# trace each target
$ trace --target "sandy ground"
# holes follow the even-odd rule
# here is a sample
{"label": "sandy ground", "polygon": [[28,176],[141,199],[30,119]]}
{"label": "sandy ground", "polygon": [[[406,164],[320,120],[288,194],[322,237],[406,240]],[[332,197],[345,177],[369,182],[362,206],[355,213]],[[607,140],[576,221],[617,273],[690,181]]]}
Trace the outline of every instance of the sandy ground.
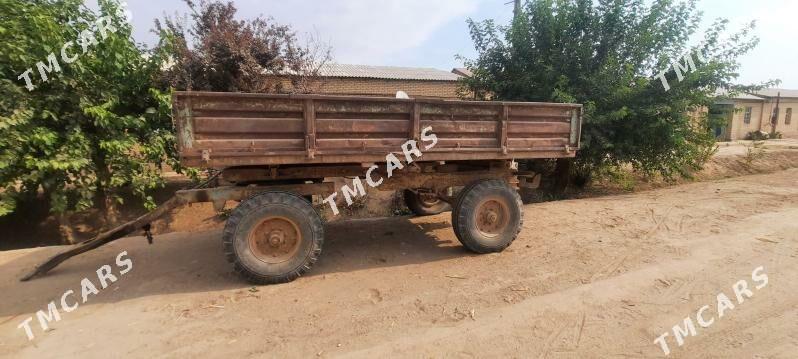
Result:
{"label": "sandy ground", "polygon": [[[162,235],[149,247],[141,236],[128,238],[64,263],[47,277],[22,284],[16,279],[43,258],[61,249],[56,247],[0,252],[0,356],[20,358],[73,357],[100,358],[127,356],[139,358],[228,357],[530,357],[555,358],[616,357],[664,357],[655,339],[667,331],[671,357],[750,358],[794,358],[798,352],[798,207],[798,168],[774,173],[681,185],[626,195],[525,205],[525,227],[517,241],[502,254],[471,255],[459,245],[450,227],[449,214],[420,218],[396,218],[342,222],[329,225],[322,259],[310,275],[289,284],[254,288],[236,278],[222,256],[219,230]],[[17,325],[71,288],[79,294],[81,278],[88,277],[98,286],[95,270],[109,263],[120,278],[55,323],[45,333],[33,319],[34,340],[29,341]],[[690,316],[695,322],[698,309],[709,304],[704,319],[715,318],[707,329],[696,324],[697,333],[678,347],[671,328]],[[745,279],[754,295],[739,303],[731,286]],[[134,267],[122,276],[114,263],[119,252],[127,251]],[[769,281],[762,289],[753,289],[752,271],[762,265]],[[718,318],[716,295],[726,294],[736,306]]]}

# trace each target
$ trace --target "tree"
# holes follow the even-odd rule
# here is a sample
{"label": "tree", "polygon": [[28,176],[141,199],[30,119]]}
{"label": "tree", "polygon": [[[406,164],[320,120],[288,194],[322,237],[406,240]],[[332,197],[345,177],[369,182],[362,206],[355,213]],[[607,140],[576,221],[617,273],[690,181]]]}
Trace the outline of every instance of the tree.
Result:
{"label": "tree", "polygon": [[[90,10],[79,0],[42,0],[30,1],[0,0],[0,35],[0,148],[0,215],[11,213],[19,200],[43,193],[50,203],[52,212],[62,214],[69,210],[81,210],[93,207],[98,199],[109,222],[113,222],[115,203],[120,202],[119,189],[129,188],[150,206],[154,205],[147,192],[162,185],[161,166],[165,162],[177,166],[170,112],[170,96],[152,86],[162,63],[160,55],[139,49],[131,38],[131,28],[123,7],[117,0],[99,0],[99,13]],[[69,227],[63,226],[62,233],[69,238]]]}
{"label": "tree", "polygon": [[695,1],[654,0],[649,6],[645,0],[528,0],[509,26],[498,26],[491,20],[480,22],[469,21],[472,39],[478,52],[476,59],[464,60],[474,76],[462,80],[463,88],[483,99],[530,101],[573,102],[584,104],[582,147],[578,154],[575,169],[586,178],[597,169],[612,165],[627,164],[646,174],[660,174],[668,178],[678,175],[687,175],[706,161],[714,150],[714,141],[708,117],[699,110],[713,104],[716,91],[723,89],[732,93],[755,88],[734,84],[739,66],[737,58],[754,47],[759,40],[751,34],[754,22],[724,40],[728,21],[719,19],[710,26],[700,43],[690,47],[689,40],[697,31],[702,14],[695,9]]}
{"label": "tree", "polygon": [[[163,79],[166,84],[180,90],[188,90],[232,92],[314,92],[320,68],[331,59],[330,48],[311,38],[305,46],[301,46],[290,26],[274,24],[273,19],[259,16],[251,20],[236,20],[237,8],[230,2],[185,0],[190,9],[190,26],[185,25],[185,20],[169,18],[156,22],[156,29],[161,35],[160,47],[172,55],[173,65],[165,70]],[[282,79],[286,79],[289,83],[283,83]]]}

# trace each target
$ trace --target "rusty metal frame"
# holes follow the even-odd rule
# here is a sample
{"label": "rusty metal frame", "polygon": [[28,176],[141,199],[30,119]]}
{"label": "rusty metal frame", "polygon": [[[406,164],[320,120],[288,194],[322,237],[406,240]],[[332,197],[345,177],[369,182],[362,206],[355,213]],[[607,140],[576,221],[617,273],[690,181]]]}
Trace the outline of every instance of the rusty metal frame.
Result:
{"label": "rusty metal frame", "polygon": [[[499,166],[481,170],[453,172],[440,172],[428,173],[400,170],[389,178],[384,171],[374,171],[373,176],[381,176],[384,180],[379,187],[380,190],[424,189],[438,193],[442,193],[450,187],[464,186],[475,181],[485,179],[497,179],[505,181],[514,186],[518,186],[519,180],[510,166]],[[226,201],[242,201],[256,194],[267,191],[286,191],[305,196],[314,195],[329,195],[337,190],[332,182],[320,183],[236,186],[224,186],[212,188],[184,190],[177,191],[175,196],[183,204],[206,202],[212,202],[217,209],[223,208]],[[256,175],[250,173],[247,179],[254,180]],[[256,177],[263,180],[271,177]],[[362,168],[359,178],[364,176]],[[238,176],[245,176],[241,172]]]}
{"label": "rusty metal frame", "polygon": [[177,191],[175,195],[181,203],[185,204],[205,202],[213,202],[215,207],[219,209],[224,206],[225,201],[242,201],[256,194],[267,191],[283,191],[290,192],[305,196],[319,194],[330,193],[334,191],[333,183],[315,183],[311,184],[280,185],[258,186],[225,186],[212,188],[184,190]]}
{"label": "rusty metal frame", "polygon": [[514,173],[508,168],[506,169],[497,169],[477,171],[468,171],[449,173],[417,173],[409,172],[394,176],[390,178],[385,177],[385,181],[379,186],[379,190],[427,189],[439,193],[443,192],[450,187],[459,187],[467,185],[477,180],[490,179],[496,179],[505,181],[514,186],[518,185],[518,180]]}
{"label": "rusty metal frame", "polygon": [[313,179],[320,179],[328,177],[346,177],[359,176],[364,173],[364,168],[359,165],[334,165],[330,166],[316,165],[306,166],[280,167],[275,166],[269,167],[238,167],[228,168],[222,171],[220,178],[224,183],[250,183],[280,180]]}
{"label": "rusty metal frame", "polygon": [[[511,152],[505,155],[493,150],[471,149],[462,149],[458,152],[454,152],[448,149],[444,150],[431,149],[423,152],[423,159],[428,161],[501,160],[574,157],[574,151],[566,152],[564,147],[545,147],[537,151]],[[403,153],[393,151],[365,153],[361,150],[332,154],[322,151],[317,151],[314,159],[307,159],[304,151],[293,154],[289,153],[274,153],[270,155],[269,160],[270,165],[288,165],[293,164],[314,165],[330,163],[384,163],[387,154],[392,153],[402,159]],[[207,161],[203,161],[199,156],[188,158],[183,156],[182,163],[187,166],[217,168],[221,169],[240,166],[263,166],[263,159],[249,156],[232,154],[225,157],[210,157]]]}

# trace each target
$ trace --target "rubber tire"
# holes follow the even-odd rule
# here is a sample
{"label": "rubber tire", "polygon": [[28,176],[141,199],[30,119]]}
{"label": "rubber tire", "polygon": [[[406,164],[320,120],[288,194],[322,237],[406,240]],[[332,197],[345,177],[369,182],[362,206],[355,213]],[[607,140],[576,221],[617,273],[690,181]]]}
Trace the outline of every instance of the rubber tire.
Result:
{"label": "rubber tire", "polygon": [[427,216],[439,214],[451,210],[451,206],[447,203],[443,201],[439,201],[436,205],[432,206],[425,206],[418,196],[418,194],[410,190],[404,190],[404,197],[405,203],[410,210],[419,216]]}
{"label": "rubber tire", "polygon": [[[482,180],[471,183],[461,191],[452,213],[452,222],[455,235],[465,248],[473,252],[482,254],[486,253],[501,252],[511,244],[517,237],[523,225],[523,206],[519,194],[504,181],[500,180]],[[483,235],[478,231],[474,222],[476,206],[483,197],[497,195],[505,200],[509,210],[510,219],[506,229],[498,238],[490,238]]]}
{"label": "rubber tire", "polygon": [[[223,233],[223,245],[227,260],[233,265],[236,272],[249,282],[256,284],[273,284],[290,282],[308,272],[318,259],[322,250],[324,231],[322,219],[306,199],[293,193],[278,191],[270,191],[257,194],[244,201],[233,210],[225,225]],[[263,262],[257,259],[249,247],[248,240],[249,231],[259,223],[258,218],[278,214],[295,222],[301,232],[303,240],[295,256],[283,263],[273,264]]]}

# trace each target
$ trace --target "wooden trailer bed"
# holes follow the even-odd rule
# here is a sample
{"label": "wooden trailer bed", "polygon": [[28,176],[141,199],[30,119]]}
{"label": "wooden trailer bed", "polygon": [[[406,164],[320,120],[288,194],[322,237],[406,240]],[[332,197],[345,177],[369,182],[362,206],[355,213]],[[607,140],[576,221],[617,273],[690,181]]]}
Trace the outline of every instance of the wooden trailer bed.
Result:
{"label": "wooden trailer bed", "polygon": [[582,106],[578,104],[460,101],[445,100],[311,95],[284,95],[194,92],[176,92],[173,102],[174,121],[177,127],[181,160],[185,165],[222,169],[231,167],[294,164],[327,164],[384,162],[386,154],[398,151],[400,145],[409,139],[418,139],[421,129],[430,126],[440,141],[434,148],[424,152],[424,161],[521,159],[573,157],[579,146]]}

